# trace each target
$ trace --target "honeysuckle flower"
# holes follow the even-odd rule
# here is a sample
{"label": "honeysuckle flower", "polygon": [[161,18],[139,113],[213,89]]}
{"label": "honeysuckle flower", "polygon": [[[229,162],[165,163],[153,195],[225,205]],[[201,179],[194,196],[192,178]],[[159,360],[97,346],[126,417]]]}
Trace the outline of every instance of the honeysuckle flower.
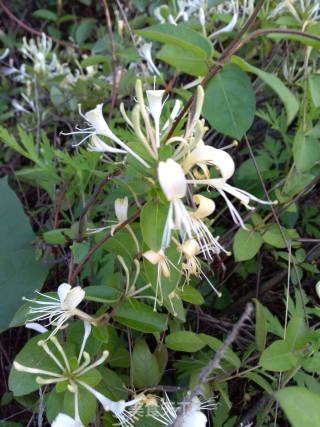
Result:
{"label": "honeysuckle flower", "polygon": [[317,22],[320,18],[320,0],[283,0],[275,7],[269,15],[268,18],[271,19],[286,12],[290,13],[298,23],[302,26],[302,30],[304,30],[311,24]]}
{"label": "honeysuckle flower", "polygon": [[198,243],[195,239],[189,239],[182,243],[178,245],[178,250],[184,255],[184,259],[182,263],[182,270],[186,277],[186,282],[189,282],[191,275],[198,277],[203,276],[206,280],[218,297],[221,297],[222,295],[214,286],[207,276],[202,270],[201,263],[197,256],[201,254],[201,249]]}
{"label": "honeysuckle flower", "polygon": [[163,250],[157,252],[152,250],[145,251],[143,255],[150,263],[157,266],[157,276],[156,291],[154,305],[154,310],[156,310],[156,303],[158,300],[158,295],[160,292],[160,302],[162,305],[163,299],[162,287],[161,280],[162,276],[169,278],[170,276],[170,260],[165,254]]}
{"label": "honeysuckle flower", "polygon": [[[232,186],[226,182],[234,174],[235,168],[234,162],[230,155],[224,150],[205,145],[202,141],[197,146],[191,153],[187,155],[183,162],[183,166],[185,173],[192,175],[192,169],[195,165],[202,168],[205,177],[198,179],[188,179],[186,180],[188,184],[197,185],[206,185],[217,190],[224,199],[227,204],[228,208],[235,223],[245,228],[244,223],[239,213],[229,199],[227,193],[240,200],[240,202],[249,210],[255,209],[250,205],[250,201],[252,201],[263,204],[270,204],[270,202],[259,199],[246,191]],[[207,168],[208,165],[214,165],[221,175],[221,178],[210,178],[210,174]]]}
{"label": "honeysuckle flower", "polygon": [[[113,401],[108,398],[98,391],[84,382],[82,381],[78,381],[80,385],[81,385],[86,389],[92,394],[93,394],[103,407],[105,411],[111,411],[116,418],[118,422],[121,427],[133,427],[133,421],[137,419],[135,412],[135,408],[139,403],[142,398],[139,397],[126,402],[127,401],[122,400],[118,401]],[[130,407],[132,409],[126,409]]]}
{"label": "honeysuckle flower", "polygon": [[78,421],[77,421],[68,415],[61,413],[60,412],[51,425],[53,427],[84,427],[82,423]]}
{"label": "honeysuckle flower", "polygon": [[169,158],[167,161],[158,163],[158,179],[161,187],[167,199],[170,203],[166,222],[163,235],[162,246],[163,249],[167,248],[170,243],[172,229],[177,229],[182,240],[195,238],[201,248],[209,259],[211,258],[211,248],[216,248],[223,249],[212,235],[208,228],[201,219],[197,217],[196,212],[190,213],[186,208],[182,200],[186,195],[187,191],[187,181],[183,170],[180,164]]}
{"label": "honeysuckle flower", "polygon": [[[89,145],[89,149],[93,151],[108,152],[125,152],[130,154],[144,166],[149,169],[149,164],[136,153],[126,144],[122,141],[112,132],[104,118],[102,112],[103,104],[99,104],[95,108],[82,115],[80,110],[80,115],[87,121],[90,127],[84,129],[80,129],[73,132],[67,133],[63,133],[64,135],[83,134],[87,135],[75,146],[77,146],[81,144],[89,138],[96,137],[91,140],[91,144]],[[98,136],[99,134],[108,138],[121,148],[124,151],[117,151],[120,149],[116,149],[103,142]]]}
{"label": "honeysuckle flower", "polygon": [[147,90],[146,93],[147,95],[149,111],[153,118],[155,126],[156,142],[156,147],[159,148],[160,146],[160,118],[163,106],[162,99],[165,92],[164,90]]}
{"label": "honeysuckle flower", "polygon": [[[182,413],[179,417],[181,421],[181,427],[205,427],[207,423],[207,419],[205,415],[201,410],[213,410],[216,406],[213,399],[201,400],[197,397],[190,403],[186,404],[182,402],[177,406],[182,408]],[[172,425],[178,418],[178,412],[175,408],[170,400],[166,394],[165,399],[161,401],[160,409],[155,413],[150,416],[163,425],[168,426]]]}
{"label": "honeysuckle flower", "polygon": [[56,56],[52,51],[52,39],[47,37],[43,32],[41,36],[36,39],[31,39],[28,41],[24,36],[22,40],[23,41],[21,49],[20,49],[24,57],[30,59],[33,63],[35,73],[43,73],[47,72],[53,74],[60,73],[63,69]]}
{"label": "honeysuckle flower", "polygon": [[128,197],[123,197],[125,198],[118,198],[116,199],[114,204],[115,210],[115,214],[119,223],[121,223],[127,220],[128,218]]}
{"label": "honeysuckle flower", "polygon": [[197,166],[201,168],[207,178],[210,176],[209,172],[206,166],[211,165],[215,166],[219,171],[222,178],[226,180],[232,177],[234,173],[235,169],[235,165],[233,160],[231,156],[225,151],[221,149],[217,149],[211,146],[206,145],[201,141],[197,146],[191,153],[187,155],[183,162],[183,168],[185,173],[190,172],[193,167]]}
{"label": "honeysuckle flower", "polygon": [[216,31],[209,36],[209,38],[214,38],[223,33],[230,32],[234,29],[237,23],[239,15],[239,5],[238,0],[233,0],[231,1],[232,11],[232,18],[228,25]]}
{"label": "honeysuckle flower", "polygon": [[141,58],[146,61],[147,65],[148,68],[151,73],[155,73],[156,75],[160,76],[160,72],[154,63],[153,59],[152,58],[152,44],[151,42],[149,43],[143,43],[139,49],[138,48],[138,52]]}
{"label": "honeysuckle flower", "polygon": [[113,401],[102,394],[86,383],[83,376],[90,371],[103,364],[106,360],[109,354],[106,349],[99,358],[92,362],[89,354],[84,350],[86,343],[91,331],[90,323],[84,322],[84,333],[77,360],[78,366],[71,365],[65,352],[63,347],[55,336],[48,337],[48,340],[39,340],[38,344],[57,367],[56,371],[45,370],[26,366],[14,360],[14,369],[20,372],[24,372],[37,375],[36,382],[41,385],[56,384],[64,381],[68,382],[68,390],[74,393],[75,408],[74,411],[74,419],[65,417],[62,413],[57,417],[55,427],[60,427],[62,421],[74,422],[79,424],[70,424],[70,426],[78,427],[82,426],[79,414],[79,402],[78,389],[80,385],[94,395],[106,411],[111,411],[117,419],[122,427],[128,427],[132,425],[131,421],[136,418],[134,413],[127,409],[135,407],[141,398],[134,399],[127,402],[123,400],[117,401]]}
{"label": "honeysuckle flower", "polygon": [[33,299],[22,298],[26,301],[33,303],[29,311],[30,315],[34,315],[33,319],[28,319],[28,323],[36,321],[49,321],[45,326],[55,325],[55,326],[51,334],[51,336],[55,335],[71,317],[76,316],[82,320],[86,320],[90,322],[94,322],[93,318],[77,308],[84,298],[85,296],[85,291],[79,286],[72,288],[70,284],[66,283],[62,283],[58,288],[57,292],[58,294],[58,298],[37,292],[41,299]]}

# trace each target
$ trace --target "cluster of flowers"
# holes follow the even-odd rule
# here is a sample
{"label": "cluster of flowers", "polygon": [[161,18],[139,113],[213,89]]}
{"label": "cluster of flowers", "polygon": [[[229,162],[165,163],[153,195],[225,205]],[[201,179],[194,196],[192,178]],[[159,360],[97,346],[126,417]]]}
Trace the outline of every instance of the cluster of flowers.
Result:
{"label": "cluster of flowers", "polygon": [[185,22],[197,17],[202,28],[202,32],[206,35],[206,17],[216,15],[231,15],[231,20],[227,25],[210,34],[209,38],[214,38],[220,34],[230,32],[234,29],[239,19],[242,21],[252,14],[254,7],[254,0],[227,0],[219,3],[218,5],[209,7],[207,0],[177,0],[177,13],[173,14],[169,9],[168,6],[161,6],[155,9],[154,14],[157,19],[161,24],[166,22],[177,25],[181,20]]}
{"label": "cluster of flowers", "polygon": [[[239,213],[229,198],[229,195],[238,199],[248,209],[254,209],[248,204],[251,200],[262,203],[267,203],[242,190],[231,186],[228,182],[235,170],[234,161],[224,149],[217,149],[204,143],[203,138],[207,129],[201,115],[204,98],[204,93],[201,85],[197,89],[194,107],[188,117],[185,128],[180,134],[169,137],[170,124],[177,116],[181,108],[181,102],[177,100],[168,119],[162,120],[164,90],[147,90],[147,106],[143,94],[142,84],[139,79],[136,84],[136,96],[137,102],[130,116],[125,111],[121,104],[120,112],[142,146],[138,153],[127,143],[122,141],[109,127],[103,116],[101,103],[94,109],[82,115],[89,125],[86,129],[78,129],[72,133],[84,135],[79,144],[90,139],[87,149],[113,156],[132,156],[149,174],[154,172],[153,184],[167,201],[168,210],[161,241],[160,251],[147,250],[143,255],[151,263],[158,266],[158,276],[155,303],[161,290],[161,276],[170,277],[170,265],[176,268],[166,255],[166,251],[172,242],[176,245],[182,260],[182,270],[188,278],[193,274],[198,276],[203,273],[198,256],[202,255],[206,260],[211,260],[215,254],[225,250],[213,235],[204,221],[215,211],[215,204],[213,200],[201,194],[192,194],[192,189],[202,187],[217,191],[224,199],[234,221],[241,226],[245,226]],[[13,364],[16,370],[37,375],[36,381],[41,385],[67,382],[69,391],[74,393],[74,419],[65,414],[59,414],[53,424],[54,427],[67,426],[77,427],[82,426],[79,413],[79,387],[82,387],[94,395],[106,411],[111,411],[122,427],[129,427],[136,418],[141,406],[150,405],[150,397],[140,395],[129,401],[112,401],[84,381],[84,374],[105,362],[108,356],[107,350],[96,360],[92,362],[89,354],[84,349],[91,330],[91,325],[96,325],[96,319],[78,308],[85,296],[85,292],[80,286],[72,287],[65,283],[58,287],[58,298],[41,293],[39,298],[31,301],[30,313],[32,317],[28,326],[42,333],[48,333],[46,339],[40,339],[38,344],[57,366],[57,371],[51,371],[25,366],[17,361]],[[70,364],[63,347],[55,336],[74,315],[84,322],[84,334],[76,366]],[[200,409],[213,409],[213,401],[205,402],[196,399],[184,410],[184,427],[193,425],[206,426],[206,418]],[[167,398],[157,403],[158,409],[152,416],[164,425],[170,425],[178,415]],[[116,199],[115,208],[118,224],[127,220],[128,199]],[[129,274],[123,260],[122,264],[127,276],[127,288],[135,297],[134,285],[129,286]],[[171,157],[162,158],[161,146],[170,146]],[[50,332],[36,321],[47,321],[46,326],[54,326]],[[219,177],[212,177],[211,166]],[[140,270],[137,266],[136,279]],[[140,126],[142,118],[145,126]]]}
{"label": "cluster of flowers", "polygon": [[[40,299],[34,300],[27,300],[40,306],[37,309],[34,305],[30,310],[35,316],[26,326],[44,335],[46,339],[40,339],[37,343],[56,366],[56,370],[47,370],[22,364],[14,360],[14,370],[21,372],[25,372],[36,376],[36,382],[40,385],[55,385],[59,383],[66,383],[68,391],[74,394],[74,418],[64,413],[59,413],[51,425],[55,427],[83,427],[79,409],[79,387],[84,389],[93,395],[102,406],[105,411],[110,411],[117,420],[117,425],[124,427],[131,427],[141,414],[145,414],[159,421],[162,425],[169,426],[176,419],[178,415],[168,397],[164,400],[152,395],[141,394],[128,401],[123,400],[113,401],[87,383],[86,374],[104,363],[109,355],[109,351],[103,351],[100,357],[92,361],[89,353],[85,351],[86,344],[91,332],[92,326],[96,320],[78,308],[85,296],[85,291],[79,286],[72,288],[68,283],[62,283],[58,289],[58,298],[44,294],[40,294]],[[69,319],[74,316],[83,320],[84,333],[77,360],[70,362],[63,347],[55,334],[64,327]],[[183,411],[182,426],[187,427],[195,425],[200,427],[206,425],[206,417],[201,411],[215,408],[214,400],[201,401],[196,397]],[[51,332],[45,327],[34,321],[48,321],[47,326],[55,325]],[[143,407],[153,409],[145,411]]]}
{"label": "cluster of flowers", "polygon": [[[109,127],[103,116],[103,104],[97,105],[95,109],[81,115],[90,126],[85,129],[78,129],[70,134],[79,134],[84,137],[77,145],[89,139],[88,149],[108,155],[130,155],[149,172],[154,171],[154,185],[161,189],[168,203],[167,219],[163,231],[161,248],[158,252],[150,250],[143,254],[147,260],[158,267],[157,291],[161,291],[161,276],[169,277],[171,263],[165,253],[172,242],[176,244],[182,260],[182,269],[186,276],[204,274],[197,256],[201,255],[209,262],[218,252],[228,253],[212,234],[205,221],[215,210],[215,204],[213,200],[201,194],[192,194],[192,188],[197,190],[201,187],[218,192],[225,201],[235,223],[245,228],[244,222],[229,196],[237,199],[248,209],[253,209],[249,202],[270,203],[259,199],[244,190],[232,186],[228,182],[235,172],[235,163],[225,149],[217,149],[204,143],[203,138],[207,129],[201,115],[204,98],[203,86],[198,86],[193,111],[189,116],[184,130],[179,132],[183,134],[168,136],[170,124],[177,116],[181,108],[181,102],[177,100],[168,119],[162,120],[165,90],[146,90],[147,106],[144,98],[141,80],[136,81],[136,96],[137,102],[129,118],[122,103],[119,109],[125,121],[140,142],[145,155],[141,154],[142,150],[136,151],[118,137]],[[161,159],[161,150],[163,146],[171,147],[171,157]],[[212,173],[218,173],[218,177],[212,178]],[[122,212],[122,219],[126,218],[126,213]],[[142,118],[144,125],[140,126]]]}

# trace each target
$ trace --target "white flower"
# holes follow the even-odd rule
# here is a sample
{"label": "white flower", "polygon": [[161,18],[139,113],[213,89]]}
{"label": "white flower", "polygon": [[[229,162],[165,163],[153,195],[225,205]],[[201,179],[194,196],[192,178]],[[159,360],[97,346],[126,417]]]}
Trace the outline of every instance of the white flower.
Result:
{"label": "white flower", "polygon": [[83,424],[80,422],[72,418],[68,415],[61,413],[60,412],[51,425],[53,427],[83,427]]}
{"label": "white flower", "polygon": [[162,249],[158,252],[151,250],[149,250],[143,253],[144,258],[145,258],[152,264],[157,266],[157,277],[156,290],[154,304],[154,312],[156,309],[156,304],[158,300],[158,293],[160,293],[160,303],[163,304],[163,299],[162,284],[161,282],[162,276],[169,278],[170,276],[170,264],[177,268],[173,264],[165,254]]}
{"label": "white flower", "polygon": [[[232,186],[227,183],[227,180],[234,174],[235,166],[231,156],[226,151],[208,146],[201,142],[184,160],[183,165],[185,172],[192,175],[192,168],[196,165],[202,168],[206,179],[188,179],[186,183],[194,185],[206,185],[217,190],[226,202],[234,222],[244,228],[245,228],[244,223],[239,213],[229,199],[227,193],[240,200],[240,202],[249,210],[255,209],[250,204],[250,200],[263,204],[270,204],[270,202],[259,199],[246,191]],[[221,178],[211,178],[208,170],[206,169],[207,165],[214,165],[221,175]]]}
{"label": "white flower", "polygon": [[187,183],[182,167],[178,163],[171,159],[164,162],[160,162],[158,166],[158,179],[161,187],[168,201],[173,201],[185,197],[187,190]]}
{"label": "white flower", "polygon": [[[131,427],[133,426],[132,422],[136,419],[135,412],[134,410],[136,406],[140,401],[143,397],[127,401],[121,400],[116,402],[111,400],[96,390],[92,387],[82,381],[78,380],[79,384],[89,391],[90,393],[94,395],[96,399],[100,402],[103,407],[105,411],[111,411],[118,421],[121,427]],[[133,407],[132,411],[127,409]]]}
{"label": "white flower", "polygon": [[156,137],[156,147],[159,148],[160,146],[160,118],[163,106],[162,99],[165,92],[164,90],[148,90],[146,91],[149,107],[149,111],[152,116],[154,120]]}
{"label": "white flower", "polygon": [[232,13],[233,15],[231,20],[229,23],[229,24],[213,33],[209,36],[209,38],[213,38],[220,34],[228,32],[231,32],[235,27],[237,23],[239,15],[239,5],[238,0],[232,0],[231,3],[232,9]]}
{"label": "white flower", "polygon": [[158,168],[158,179],[161,187],[167,199],[170,203],[162,241],[162,249],[166,248],[170,245],[171,231],[175,228],[179,230],[180,236],[183,242],[187,238],[191,239],[195,237],[201,249],[209,259],[211,258],[212,248],[224,250],[211,233],[208,228],[201,219],[197,217],[196,212],[189,213],[181,199],[186,196],[187,190],[187,182],[182,167],[172,159],[169,159],[165,162],[160,162]]}
{"label": "white flower", "polygon": [[23,56],[29,59],[33,62],[34,71],[37,73],[48,73],[52,75],[63,74],[64,72],[64,68],[58,60],[56,55],[52,51],[52,39],[47,37],[43,32],[41,36],[36,39],[30,39],[29,41],[23,36],[23,42],[21,50]]}
{"label": "white flower", "polygon": [[[203,276],[211,287],[218,297],[221,297],[222,295],[215,287],[204,272],[201,267],[201,263],[197,256],[201,253],[201,249],[198,243],[195,239],[189,239],[182,243],[178,245],[178,250],[184,255],[185,259],[182,265],[182,269],[186,277],[187,284],[189,282],[191,274],[198,277]],[[213,252],[215,249],[218,254],[219,252],[214,248],[210,248]]]}
{"label": "white flower", "polygon": [[[213,410],[216,406],[214,399],[202,400],[196,397],[191,403],[186,404],[182,402],[177,406],[182,408],[181,421],[181,427],[202,427],[206,426],[207,420],[206,416],[201,411],[202,409],[207,410]],[[172,403],[166,394],[165,396],[165,400],[162,400],[161,403],[160,408],[156,414],[152,414],[151,417],[167,427],[171,425],[178,419],[178,414]]]}
{"label": "white flower", "polygon": [[123,197],[125,198],[118,198],[116,199],[114,204],[115,210],[115,214],[119,223],[125,222],[128,218],[128,197]]}
{"label": "white flower", "polygon": [[58,294],[58,298],[37,292],[41,297],[40,299],[34,300],[23,298],[25,300],[35,304],[30,307],[29,313],[36,316],[28,320],[28,323],[36,321],[49,321],[45,326],[55,325],[55,327],[51,334],[54,335],[71,317],[76,316],[85,320],[94,320],[79,309],[77,307],[85,297],[85,291],[79,286],[72,288],[70,284],[66,283],[62,283],[58,288],[57,292]]}
{"label": "white flower", "polygon": [[227,179],[231,178],[234,173],[235,169],[234,161],[230,155],[226,151],[209,146],[203,143],[199,143],[195,149],[187,156],[183,162],[183,168],[186,173],[190,171],[195,165],[200,166],[209,165],[213,165],[220,171],[222,178]]}
{"label": "white flower", "polygon": [[138,50],[138,52],[141,58],[147,62],[147,64],[149,71],[154,73],[159,76],[160,76],[160,73],[154,62],[152,58],[152,52],[151,54],[152,48],[152,43],[144,43]]}
{"label": "white flower", "polygon": [[[142,398],[138,398],[127,402],[123,400],[117,401],[113,401],[102,394],[90,386],[84,381],[83,376],[106,361],[109,353],[107,350],[103,351],[101,356],[92,363],[89,353],[85,352],[84,348],[92,328],[89,323],[84,322],[84,334],[78,358],[78,367],[72,367],[65,352],[63,347],[56,337],[49,337],[49,341],[40,340],[38,344],[51,359],[57,367],[57,371],[51,371],[25,366],[14,360],[14,368],[18,371],[37,375],[36,382],[41,385],[56,384],[62,382],[67,381],[69,391],[74,393],[74,419],[64,414],[59,414],[55,421],[54,427],[72,427],[78,427],[82,426],[79,414],[79,402],[78,389],[80,385],[94,395],[97,400],[101,403],[106,411],[111,411],[118,420],[122,427],[128,427],[132,425],[131,421],[136,418],[134,412],[127,409],[129,407],[135,408]],[[69,424],[62,424],[63,421],[71,423]],[[57,357],[56,352],[60,355]]]}
{"label": "white flower", "polygon": [[123,142],[112,132],[104,118],[102,112],[103,104],[98,104],[95,108],[82,115],[80,110],[80,114],[90,125],[90,127],[85,129],[80,129],[76,131],[68,133],[63,133],[63,135],[82,134],[87,134],[76,146],[77,146],[84,142],[86,139],[100,135],[104,136],[110,139],[116,144],[121,147],[122,150],[116,149],[104,143],[100,138],[93,138],[88,148],[92,151],[111,152],[115,153],[116,152],[120,153],[126,152],[130,154],[135,158],[148,169],[150,167],[147,162],[143,159],[130,148],[127,144]]}

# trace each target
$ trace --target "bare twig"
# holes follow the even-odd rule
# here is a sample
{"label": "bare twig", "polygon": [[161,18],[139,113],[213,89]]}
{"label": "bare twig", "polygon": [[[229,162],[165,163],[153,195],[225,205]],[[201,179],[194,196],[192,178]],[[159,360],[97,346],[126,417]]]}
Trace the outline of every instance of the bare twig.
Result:
{"label": "bare twig", "polygon": [[[42,32],[35,29],[31,27],[24,22],[22,21],[14,15],[10,9],[4,4],[3,0],[0,0],[0,6],[6,15],[20,27],[32,34],[39,36],[41,36]],[[77,45],[72,43],[61,40],[55,38],[50,36],[51,39],[58,44],[59,44],[66,47],[79,48]]]}
{"label": "bare twig", "polygon": [[244,324],[250,318],[253,311],[253,305],[250,303],[248,303],[244,312],[236,324],[234,325],[232,330],[222,345],[217,351],[213,359],[202,369],[200,373],[198,382],[188,394],[184,400],[184,405],[177,412],[177,417],[173,423],[172,423],[171,427],[181,427],[183,420],[183,410],[186,404],[192,403],[193,399],[199,395],[200,395],[202,391],[202,387],[208,378],[211,372],[215,369],[219,368],[222,359],[225,353],[230,346],[236,338]]}

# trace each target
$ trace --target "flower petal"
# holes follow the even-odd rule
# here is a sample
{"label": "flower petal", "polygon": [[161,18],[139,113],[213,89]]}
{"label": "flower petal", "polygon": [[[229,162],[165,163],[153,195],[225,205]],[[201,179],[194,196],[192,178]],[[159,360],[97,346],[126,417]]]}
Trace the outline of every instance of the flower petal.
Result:
{"label": "flower petal", "polygon": [[72,288],[70,284],[66,283],[62,283],[58,288],[57,292],[58,292],[59,299],[61,303],[62,304],[67,296],[67,295],[71,289]]}
{"label": "flower petal", "polygon": [[64,310],[71,311],[77,307],[84,298],[85,296],[85,291],[79,286],[77,286],[72,289],[69,292],[64,300],[62,304],[62,307]]}

